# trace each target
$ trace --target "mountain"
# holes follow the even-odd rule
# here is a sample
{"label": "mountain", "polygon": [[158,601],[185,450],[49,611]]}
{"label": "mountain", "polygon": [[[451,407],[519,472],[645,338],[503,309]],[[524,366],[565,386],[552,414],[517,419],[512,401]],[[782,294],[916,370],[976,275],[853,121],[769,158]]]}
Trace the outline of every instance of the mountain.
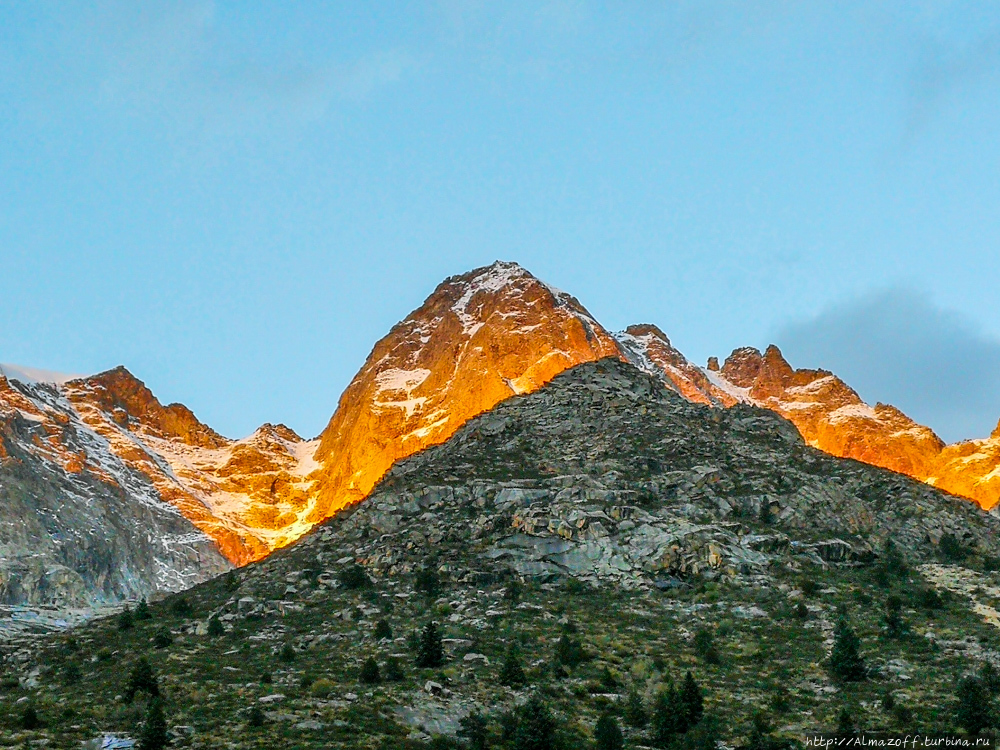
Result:
{"label": "mountain", "polygon": [[4,522],[0,527],[0,605],[37,604],[90,607],[162,591],[178,591],[230,568],[214,544],[174,507],[164,502],[148,477],[117,455],[105,439],[88,428],[58,385],[9,379],[0,374],[0,501]]}
{"label": "mountain", "polygon": [[533,391],[574,364],[620,354],[616,341],[575,298],[542,282],[515,263],[498,263],[444,280],[424,302],[379,341],[340,399],[339,407],[321,436],[315,459],[321,463],[319,499],[309,519],[319,521],[364,497],[393,462],[447,439],[466,421],[512,396]]}
{"label": "mountain", "polygon": [[[147,697],[127,700],[126,677],[142,657],[151,669],[179,744],[257,749],[280,747],[404,748],[453,747],[462,719],[479,712],[495,747],[514,747],[511,727],[555,726],[562,742],[535,746],[590,747],[598,718],[609,713],[624,730],[629,748],[661,745],[652,735],[657,724],[625,723],[638,709],[653,710],[668,686],[694,682],[703,694],[704,715],[676,746],[779,747],[818,731],[833,731],[846,708],[859,730],[945,734],[957,728],[957,680],[996,660],[997,586],[1000,520],[968,503],[896,473],[824,453],[807,445],[792,424],[772,411],[741,403],[724,410],[684,399],[663,381],[613,357],[572,367],[532,392],[511,397],[471,419],[448,440],[395,463],[363,502],[342,511],[294,544],[264,559],[151,606],[151,618],[122,631],[113,617],[13,652],[4,665],[10,695],[0,702],[0,726],[14,728],[29,701],[47,728],[12,732],[15,742],[70,747],[103,735],[133,733]],[[853,637],[862,670],[838,671],[833,645]],[[427,635],[433,622],[442,641]]]}
{"label": "mountain", "polygon": [[[765,408],[791,421],[808,444],[835,456],[852,458],[903,473],[968,498],[989,509],[1000,499],[1000,436],[947,446],[930,430],[888,405],[870,406],[832,372],[792,368],[776,347],[736,349],[721,366],[713,360],[704,368],[691,363],[656,325],[635,325],[613,335],[573,297],[542,282],[516,263],[498,262],[443,281],[424,302],[380,340],[345,391],[329,423],[317,440],[304,440],[284,425],[265,424],[249,437],[234,441],[216,433],[182,404],[163,405],[143,383],[122,367],[84,378],[4,365],[16,393],[48,393],[79,439],[53,438],[59,465],[101,466],[109,455],[140,484],[134,492],[120,482],[93,492],[119,492],[116,503],[165,504],[162,513],[179,512],[197,531],[202,544],[207,536],[228,561],[236,566],[258,560],[300,538],[316,524],[364,498],[394,463],[447,440],[467,421],[510,398],[532,392],[573,366],[611,356],[636,366],[688,401],[724,410],[743,403]],[[29,433],[10,431],[11,450],[56,460],[38,449]],[[207,564],[204,573],[190,573],[188,562],[163,563],[173,580],[200,580],[218,568]],[[133,588],[112,587],[113,596],[155,592],[154,574],[146,573]],[[85,577],[87,596],[101,598],[100,584]],[[57,507],[60,490],[45,493],[44,502]],[[43,598],[34,585],[28,600]],[[18,408],[6,402],[7,413],[16,414]],[[8,471],[0,466],[0,483]]]}

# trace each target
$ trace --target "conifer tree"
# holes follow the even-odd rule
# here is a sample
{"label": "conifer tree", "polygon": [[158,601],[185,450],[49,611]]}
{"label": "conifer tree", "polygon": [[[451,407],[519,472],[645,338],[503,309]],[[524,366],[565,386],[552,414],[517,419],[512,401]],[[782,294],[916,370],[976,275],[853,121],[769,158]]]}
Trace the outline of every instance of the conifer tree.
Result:
{"label": "conifer tree", "polygon": [[225,629],[221,622],[218,618],[213,616],[209,620],[207,630],[209,636],[214,637],[225,635]]}
{"label": "conifer tree", "polygon": [[385,619],[381,619],[376,622],[374,630],[374,636],[376,640],[386,639],[390,639],[394,636],[390,625]]}
{"label": "conifer tree", "polygon": [[404,674],[398,658],[391,655],[386,662],[384,672],[384,679],[390,682],[397,682],[404,679]]}
{"label": "conifer tree", "polygon": [[460,719],[459,723],[460,727],[457,734],[459,738],[465,740],[470,750],[487,750],[488,742],[487,721],[477,710]]}
{"label": "conifer tree", "polygon": [[648,721],[648,715],[640,695],[634,688],[628,692],[625,704],[624,717],[626,723],[630,726],[636,728],[640,728],[645,727]]}
{"label": "conifer tree", "polygon": [[528,700],[517,712],[517,726],[514,732],[513,750],[552,750],[555,743],[555,721],[548,708],[537,695],[533,695]]}
{"label": "conifer tree", "polygon": [[142,598],[138,604],[135,611],[134,618],[137,621],[146,621],[152,619],[152,615],[149,609],[146,598]]}
{"label": "conifer tree", "polygon": [[135,662],[130,672],[125,693],[126,702],[132,702],[137,692],[144,692],[153,697],[159,697],[158,681],[149,662],[144,656]]}
{"label": "conifer tree", "polygon": [[687,671],[680,693],[679,700],[681,706],[684,726],[682,732],[698,724],[702,717],[704,709],[704,704],[702,692],[690,671]]}
{"label": "conifer tree", "polygon": [[140,733],[138,745],[139,750],[162,750],[167,747],[169,739],[165,715],[163,710],[162,701],[159,697],[153,697],[149,703],[144,721]]}
{"label": "conifer tree", "polygon": [[623,750],[624,746],[624,739],[621,731],[614,717],[608,714],[603,714],[597,721],[594,734],[596,743],[596,750]]}
{"label": "conifer tree", "polygon": [[681,733],[682,711],[679,694],[672,681],[668,687],[663,689],[658,693],[653,707],[651,719],[652,739],[656,747],[665,748],[669,746],[677,734]]}
{"label": "conifer tree", "polygon": [[835,627],[835,638],[829,662],[830,671],[835,677],[845,681],[863,681],[867,675],[867,669],[863,658],[860,654],[860,641],[849,623],[846,613],[841,612]]}
{"label": "conifer tree", "polygon": [[29,703],[23,709],[20,720],[20,725],[23,730],[34,730],[42,727],[42,723],[36,709],[33,704]]}
{"label": "conifer tree", "polygon": [[119,616],[118,621],[118,630],[123,631],[128,630],[132,628],[134,623],[132,611],[127,603]]}
{"label": "conifer tree", "polygon": [[370,656],[363,664],[360,671],[360,681],[365,684],[378,684],[381,680],[381,676],[378,664],[375,658]]}
{"label": "conifer tree", "polygon": [[499,681],[503,685],[511,687],[520,687],[526,683],[526,677],[523,670],[519,650],[515,644],[511,643],[506,653],[499,677]]}
{"label": "conifer tree", "polygon": [[421,633],[416,661],[417,666],[423,668],[435,668],[441,666],[444,661],[444,656],[442,638],[435,622],[429,622],[423,629]]}
{"label": "conifer tree", "polygon": [[992,697],[986,684],[980,677],[970,675],[960,680],[957,687],[956,723],[970,734],[978,734],[993,725],[994,718],[993,714]]}

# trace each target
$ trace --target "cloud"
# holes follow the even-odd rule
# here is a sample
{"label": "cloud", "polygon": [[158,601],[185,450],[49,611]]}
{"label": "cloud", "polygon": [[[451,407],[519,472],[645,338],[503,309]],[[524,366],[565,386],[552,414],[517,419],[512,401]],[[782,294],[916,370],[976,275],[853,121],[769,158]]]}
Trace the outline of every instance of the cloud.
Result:
{"label": "cloud", "polygon": [[990,435],[1000,417],[1000,342],[984,334],[976,325],[957,313],[937,307],[926,294],[907,289],[891,289],[872,293],[832,306],[813,319],[790,324],[780,330],[775,339],[793,366],[831,369],[870,402],[879,401],[895,405],[917,421],[933,428],[947,442]]}

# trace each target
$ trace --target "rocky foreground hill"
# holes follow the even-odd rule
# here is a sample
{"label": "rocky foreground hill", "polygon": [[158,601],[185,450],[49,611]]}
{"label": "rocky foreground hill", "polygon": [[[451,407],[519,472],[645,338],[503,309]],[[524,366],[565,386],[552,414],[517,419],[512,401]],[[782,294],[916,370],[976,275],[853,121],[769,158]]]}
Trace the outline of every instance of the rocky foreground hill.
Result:
{"label": "rocky foreground hill", "polygon": [[[965,501],[884,469],[830,456],[806,444],[792,424],[769,410],[739,404],[724,410],[693,403],[652,377],[614,358],[574,366],[531,394],[516,396],[468,422],[448,441],[396,463],[364,502],[336,515],[289,548],[149,607],[148,619],[106,618],[61,636],[7,650],[0,721],[10,746],[41,740],[64,747],[109,733],[123,738],[149,714],[149,672],[135,671],[142,658],[149,664],[176,747],[297,747],[394,748],[449,747],[471,714],[482,715],[490,747],[514,747],[548,715],[563,747],[591,742],[599,716],[610,715],[633,748],[657,744],[657,703],[689,673],[704,697],[704,717],[681,740],[693,746],[781,747],[811,731],[845,726],[912,732],[962,727],[955,697],[961,677],[977,673],[985,704],[1000,656],[995,605],[1000,598],[998,520]],[[860,658],[844,660],[845,633],[856,635]],[[29,706],[45,727],[22,729]],[[130,674],[146,674],[130,701]],[[430,626],[443,636],[438,653]]]}
{"label": "rocky foreground hill", "polygon": [[[319,438],[305,441],[285,426],[266,424],[246,439],[232,440],[218,434],[181,404],[163,405],[143,383],[122,367],[89,377],[38,383],[28,373],[0,374],[0,500],[11,524],[0,528],[0,605],[94,603],[161,594],[205,579],[227,566],[258,560],[301,537],[316,524],[365,497],[394,462],[451,438],[468,420],[517,395],[533,392],[569,367],[610,356],[631,363],[686,400],[720,409],[752,404],[787,418],[811,447],[906,474],[992,508],[1000,497],[1000,436],[950,446],[891,406],[870,406],[832,372],[792,368],[776,348],[735,350],[723,364],[693,365],[654,325],[637,325],[615,335],[602,327],[577,299],[540,281],[515,263],[498,263],[444,280],[424,302],[380,340],[342,396],[336,412]],[[121,509],[112,523],[102,508]],[[149,516],[168,521],[136,521]]]}

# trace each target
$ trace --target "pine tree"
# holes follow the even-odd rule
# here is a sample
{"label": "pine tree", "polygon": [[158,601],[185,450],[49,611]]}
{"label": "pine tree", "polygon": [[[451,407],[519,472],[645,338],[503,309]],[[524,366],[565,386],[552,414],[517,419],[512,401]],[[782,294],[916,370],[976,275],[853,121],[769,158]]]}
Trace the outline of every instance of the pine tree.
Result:
{"label": "pine tree", "polygon": [[381,680],[381,676],[378,664],[374,657],[369,657],[363,664],[361,668],[359,677],[361,682],[365,684],[378,684]]}
{"label": "pine tree", "polygon": [[404,674],[398,658],[391,655],[386,662],[384,672],[385,681],[394,682],[402,681],[404,678]]}
{"label": "pine tree", "polygon": [[857,732],[854,722],[853,714],[847,706],[842,706],[838,715],[836,734],[845,735],[853,735]]}
{"label": "pine tree", "polygon": [[883,620],[886,630],[887,637],[897,638],[903,635],[905,630],[905,624],[901,615],[902,601],[897,595],[892,595],[887,598],[885,615]]}
{"label": "pine tree", "polygon": [[979,677],[970,675],[960,680],[957,687],[956,723],[970,734],[978,734],[993,724],[993,713],[992,698],[985,682]]}
{"label": "pine tree", "polygon": [[654,746],[663,748],[668,747],[676,735],[682,732],[682,710],[679,693],[671,681],[667,688],[661,690],[657,695],[653,708],[651,719],[652,738]]}
{"label": "pine tree", "polygon": [[386,639],[390,639],[394,636],[392,630],[388,622],[384,619],[381,619],[376,622],[374,630],[374,636],[376,640]]}
{"label": "pine tree", "polygon": [[506,653],[499,677],[500,684],[511,687],[520,687],[526,683],[526,678],[521,663],[520,652],[516,645],[511,643]]}
{"label": "pine tree", "polygon": [[863,681],[867,675],[867,669],[863,658],[860,654],[860,641],[850,625],[846,613],[841,613],[835,628],[835,638],[829,662],[829,667],[833,676],[844,681]]}
{"label": "pine tree", "polygon": [[127,603],[119,616],[118,621],[118,630],[122,631],[129,630],[133,627],[134,621],[132,611]]}
{"label": "pine tree", "polygon": [[476,711],[460,719],[460,727],[457,734],[459,738],[465,740],[470,750],[487,750],[488,744],[488,735],[486,719],[477,711]]}
{"label": "pine tree", "polygon": [[162,750],[167,747],[169,739],[166,721],[163,710],[162,702],[159,697],[155,697],[150,700],[140,734],[138,745],[139,750]]}
{"label": "pine tree", "polygon": [[624,739],[621,731],[615,719],[610,714],[603,714],[598,720],[596,724],[594,733],[596,744],[596,750],[623,750],[624,746]]}
{"label": "pine tree", "polygon": [[684,728],[682,732],[694,727],[702,719],[704,702],[701,689],[694,679],[692,673],[687,671],[680,693],[679,700],[682,710]]}
{"label": "pine tree", "polygon": [[28,703],[24,708],[21,715],[20,722],[21,728],[25,730],[34,730],[42,727],[42,723],[35,708],[32,704]]}
{"label": "pine tree", "polygon": [[141,657],[133,666],[130,672],[125,693],[126,702],[132,702],[137,692],[144,692],[153,697],[159,697],[158,681],[149,662],[145,657]]}
{"label": "pine tree", "polygon": [[146,621],[152,619],[152,615],[149,609],[146,598],[142,598],[136,608],[134,617],[136,621]]}
{"label": "pine tree", "polygon": [[440,667],[444,661],[442,638],[435,623],[429,622],[423,629],[421,633],[416,661],[417,666],[423,668],[433,668]]}
{"label": "pine tree", "polygon": [[209,636],[214,637],[225,635],[225,629],[220,620],[216,617],[211,617],[208,622],[207,632]]}
{"label": "pine tree", "polygon": [[555,732],[556,724],[548,708],[537,695],[533,695],[528,700],[517,712],[517,727],[514,733],[513,750],[552,750],[555,743]]}
{"label": "pine tree", "polygon": [[625,703],[624,718],[626,723],[630,726],[636,728],[640,728],[645,727],[648,722],[648,716],[641,697],[635,689],[629,691]]}

